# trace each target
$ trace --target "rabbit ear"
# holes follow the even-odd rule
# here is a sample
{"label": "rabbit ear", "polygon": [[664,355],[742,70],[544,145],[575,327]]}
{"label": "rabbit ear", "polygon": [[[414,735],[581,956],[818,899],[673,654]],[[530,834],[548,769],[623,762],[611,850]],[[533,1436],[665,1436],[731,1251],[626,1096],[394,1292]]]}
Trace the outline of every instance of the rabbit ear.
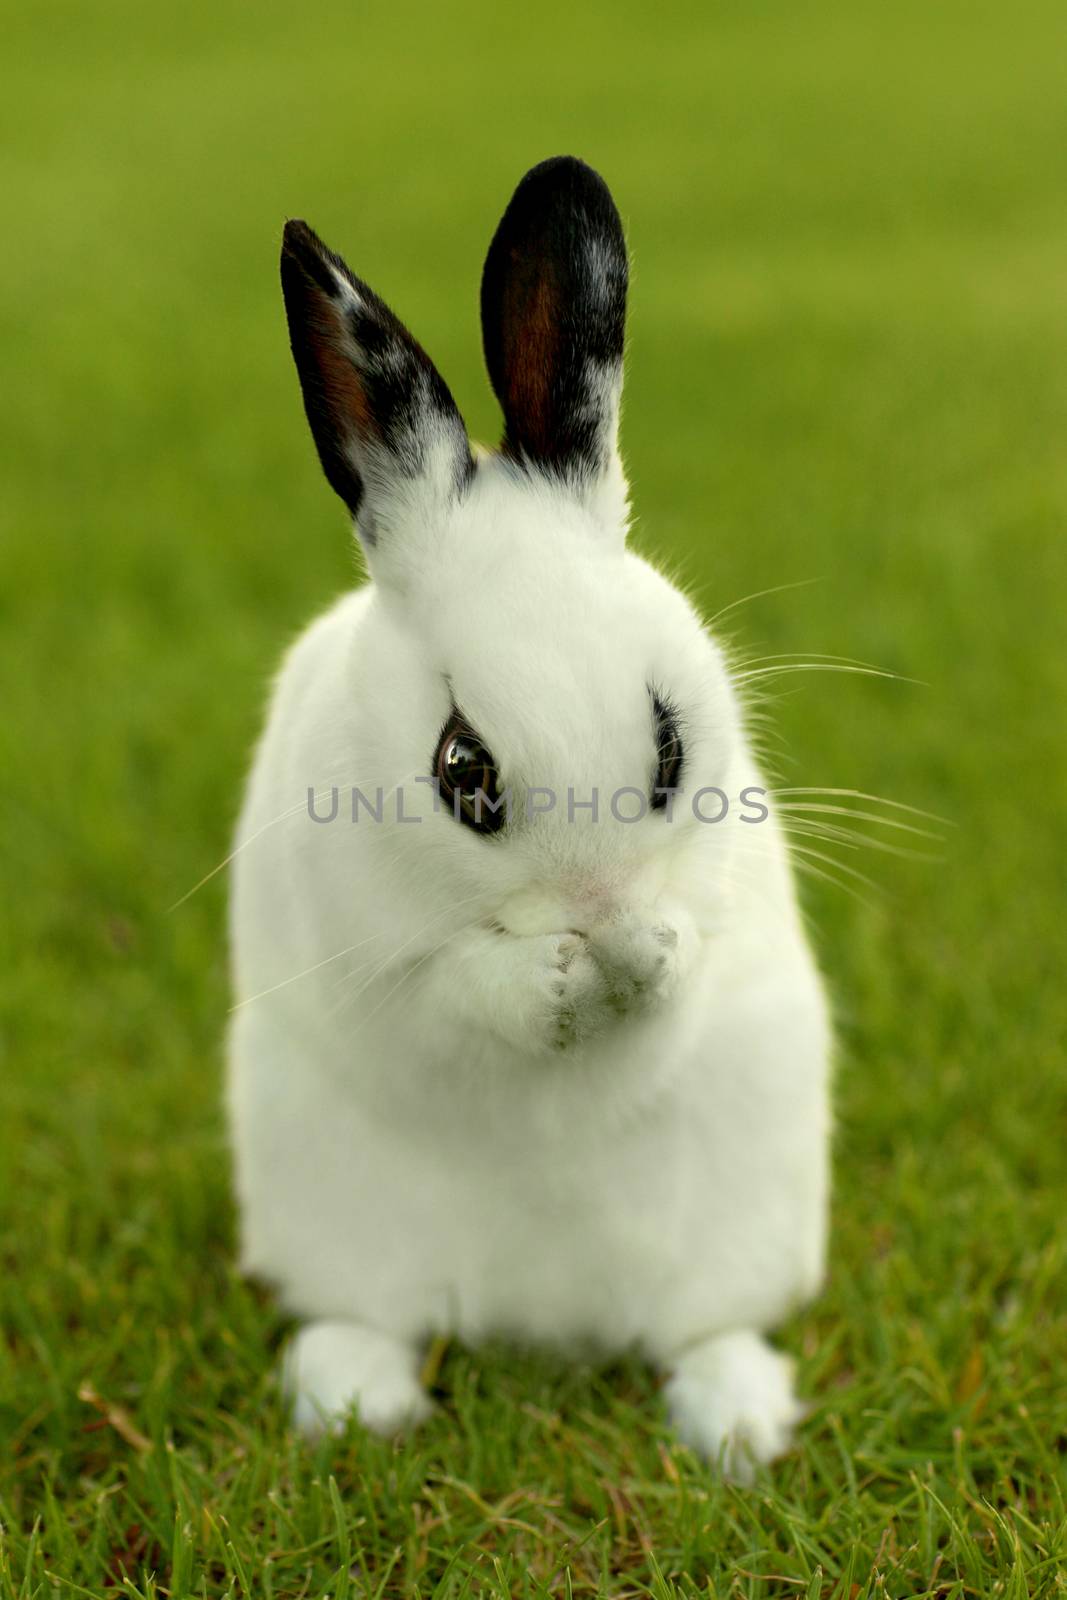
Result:
{"label": "rabbit ear", "polygon": [[622,475],[616,446],[621,388],[628,264],[621,220],[608,188],[596,172],[575,157],[557,157],[534,167],[521,181],[494,236],[484,268],[481,292],[483,339],[488,373],[506,419],[502,451],[517,461],[561,477],[579,491],[597,491],[605,478]]}
{"label": "rabbit ear", "polygon": [[462,491],[474,470],[465,426],[450,392],[427,355],[390,310],[303,221],[289,221],[282,237],[281,276],[292,350],[302,388],[306,413],[327,480],[358,519],[360,536],[371,549],[407,514],[424,514]]}

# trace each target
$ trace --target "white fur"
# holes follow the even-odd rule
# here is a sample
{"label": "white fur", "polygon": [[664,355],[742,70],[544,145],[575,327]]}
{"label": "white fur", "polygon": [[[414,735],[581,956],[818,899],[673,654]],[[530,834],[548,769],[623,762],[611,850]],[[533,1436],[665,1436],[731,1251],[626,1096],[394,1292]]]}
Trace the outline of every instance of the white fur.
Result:
{"label": "white fur", "polygon": [[[355,1404],[367,1425],[389,1431],[424,1413],[416,1379],[420,1348],[438,1332],[475,1342],[495,1333],[570,1348],[635,1349],[672,1374],[666,1400],[684,1438],[737,1473],[784,1448],[797,1411],[786,1364],[758,1338],[818,1288],[823,1269],[827,1181],[829,1037],[823,993],[798,916],[786,852],[777,822],[700,824],[685,801],[630,826],[613,822],[606,801],[622,785],[647,790],[654,765],[649,683],[678,707],[685,750],[684,791],[715,784],[732,796],[760,780],[722,654],[679,591],[626,548],[623,520],[590,503],[491,457],[451,506],[410,484],[406,516],[369,555],[374,583],[343,598],[294,645],[280,674],[238,829],[231,916],[235,989],[229,1091],[246,1268],[269,1279],[304,1323],[286,1368],[300,1424],[309,1428]],[[490,747],[507,782],[601,796],[601,817],[558,810],[488,839],[434,811],[424,777],[453,699]],[[412,824],[347,820],[349,790],[400,786]],[[339,818],[320,826],[307,815],[306,791],[339,786]]]}

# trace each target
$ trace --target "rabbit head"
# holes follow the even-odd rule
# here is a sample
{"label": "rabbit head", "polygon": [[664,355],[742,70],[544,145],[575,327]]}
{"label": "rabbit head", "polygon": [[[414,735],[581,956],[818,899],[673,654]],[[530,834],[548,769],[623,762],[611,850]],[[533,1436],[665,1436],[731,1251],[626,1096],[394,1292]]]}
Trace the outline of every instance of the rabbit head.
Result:
{"label": "rabbit head", "polygon": [[702,868],[730,832],[697,816],[687,798],[708,785],[729,791],[745,755],[737,704],[722,656],[683,595],[627,547],[627,491],[618,445],[628,264],[620,216],[602,179],[578,159],[558,158],[533,168],[514,194],[488,251],[480,295],[486,364],[505,419],[499,451],[475,454],[453,397],[427,355],[383,302],[300,221],[285,228],[282,278],[292,346],[311,429],[326,476],[354,517],[374,592],[350,645],[347,699],[329,756],[341,767],[347,745],[359,785],[403,786],[404,811],[423,825],[408,828],[388,810],[381,826],[359,832],[361,882],[371,873],[389,904],[463,904],[471,922],[523,936],[567,931],[647,950],[650,929],[667,945],[715,875]]}

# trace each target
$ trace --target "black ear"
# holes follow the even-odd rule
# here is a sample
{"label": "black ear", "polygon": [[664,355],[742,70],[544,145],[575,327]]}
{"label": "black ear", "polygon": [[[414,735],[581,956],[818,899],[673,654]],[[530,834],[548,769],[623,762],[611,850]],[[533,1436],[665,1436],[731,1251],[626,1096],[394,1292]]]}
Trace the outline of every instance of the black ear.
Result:
{"label": "black ear", "polygon": [[505,417],[504,452],[515,459],[577,482],[605,474],[616,459],[628,272],[626,248],[620,217],[606,184],[593,169],[574,157],[557,157],[534,167],[521,181],[492,240],[482,277],[481,304],[484,349],[489,375]]}
{"label": "black ear", "polygon": [[293,220],[285,225],[281,258],[281,278],[293,354],[300,380],[306,413],[326,478],[359,521],[361,537],[370,545],[376,544],[380,526],[412,506],[413,490],[446,497],[461,490],[474,470],[467,434],[453,397],[428,356],[386,305],[302,221]]}

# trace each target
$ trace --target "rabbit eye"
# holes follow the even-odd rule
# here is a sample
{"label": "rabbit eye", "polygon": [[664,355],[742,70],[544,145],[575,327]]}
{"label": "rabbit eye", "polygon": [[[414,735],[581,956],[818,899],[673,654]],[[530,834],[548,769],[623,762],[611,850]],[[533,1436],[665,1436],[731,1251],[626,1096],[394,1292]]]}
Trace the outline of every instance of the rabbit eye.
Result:
{"label": "rabbit eye", "polygon": [[492,754],[465,720],[456,712],[445,726],[437,747],[434,769],[440,796],[450,808],[455,819],[478,832],[489,833],[497,831],[506,819],[506,806],[500,801],[498,775]]}
{"label": "rabbit eye", "polygon": [[663,791],[678,789],[683,763],[684,753],[676,716],[671,706],[653,692],[653,715],[656,740],[657,771],[650,803],[652,810],[665,809],[668,797]]}

